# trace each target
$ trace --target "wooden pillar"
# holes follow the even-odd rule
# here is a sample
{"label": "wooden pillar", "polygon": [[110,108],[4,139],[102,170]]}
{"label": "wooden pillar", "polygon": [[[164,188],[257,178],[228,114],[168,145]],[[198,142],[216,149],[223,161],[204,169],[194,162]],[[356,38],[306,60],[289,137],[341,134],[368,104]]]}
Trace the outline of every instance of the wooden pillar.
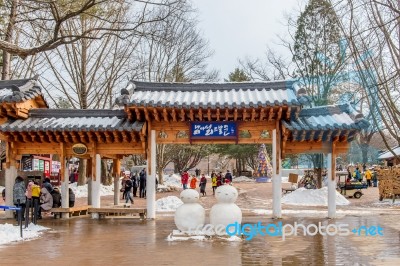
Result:
{"label": "wooden pillar", "polygon": [[[14,205],[13,198],[13,188],[17,174],[15,155],[12,150],[13,144],[10,142],[6,142],[6,160],[5,177],[5,181],[6,197],[5,204],[8,206],[12,206]],[[13,218],[13,212],[11,211],[6,211],[6,218]]]}
{"label": "wooden pillar", "polygon": [[335,172],[336,164],[335,146],[335,142],[333,142],[332,145],[332,152],[328,153],[327,160],[328,182],[328,218],[335,218],[336,214],[336,180],[335,176],[336,176]]}
{"label": "wooden pillar", "polygon": [[[149,151],[147,159],[147,163],[149,172],[147,172],[146,189],[147,216],[148,219],[155,219],[156,217],[156,188],[155,190],[156,182],[155,183],[156,175],[156,134],[155,130],[150,130],[150,144]],[[149,158],[150,160],[150,165],[149,162]]]}
{"label": "wooden pillar", "polygon": [[114,205],[119,205],[120,193],[119,183],[120,171],[120,160],[118,159],[114,159],[113,162],[113,167],[114,185]]}

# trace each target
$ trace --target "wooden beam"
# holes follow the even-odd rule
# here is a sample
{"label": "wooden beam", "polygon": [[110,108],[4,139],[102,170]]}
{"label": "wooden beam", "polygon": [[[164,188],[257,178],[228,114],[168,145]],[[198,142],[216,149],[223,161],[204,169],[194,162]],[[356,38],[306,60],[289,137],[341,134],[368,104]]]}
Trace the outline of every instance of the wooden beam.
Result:
{"label": "wooden beam", "polygon": [[106,139],[106,143],[113,143],[113,140],[111,132],[105,131],[104,130],[104,134]]}
{"label": "wooden beam", "polygon": [[216,121],[220,121],[220,108],[217,108],[216,113]]}
{"label": "wooden beam", "polygon": [[[173,107],[171,115],[172,117],[172,121],[177,122],[177,118],[176,109],[174,108]],[[146,120],[149,121],[151,120]]]}
{"label": "wooden beam", "polygon": [[169,122],[168,113],[166,108],[163,108],[163,117],[165,122]]}
{"label": "wooden beam", "polygon": [[225,108],[225,121],[229,121],[229,112],[228,108]]}
{"label": "wooden beam", "polygon": [[202,108],[199,108],[198,113],[198,117],[199,121],[203,121],[203,115]]}
{"label": "wooden beam", "polygon": [[91,156],[92,176],[92,181],[96,181],[96,154],[98,153],[97,149],[97,145],[96,142],[92,142],[92,147],[91,147],[92,149]]}
{"label": "wooden beam", "polygon": [[181,123],[182,122],[186,120],[186,116],[185,111],[182,107],[180,113],[181,120],[180,118]]}
{"label": "wooden beam", "polygon": [[47,139],[46,136],[43,132],[39,131],[36,133],[38,133],[40,140],[40,142],[44,143],[45,142],[49,143],[48,137]]}
{"label": "wooden beam", "polygon": [[150,121],[150,119],[149,112],[147,108],[144,108],[144,112],[146,121]]}
{"label": "wooden beam", "polygon": [[268,117],[268,121],[272,121],[273,116],[274,112],[273,107],[270,107]]}
{"label": "wooden beam", "polygon": [[64,139],[64,142],[67,143],[71,143],[73,142],[69,139],[69,135],[65,130],[64,132],[63,130],[62,135]]}
{"label": "wooden beam", "polygon": [[237,121],[238,119],[238,112],[237,108],[234,108],[234,112],[233,117],[234,117],[234,121]]}
{"label": "wooden beam", "polygon": [[314,130],[312,130],[310,134],[310,139],[307,141],[314,141],[316,131]]}
{"label": "wooden beam", "polygon": [[142,119],[141,120],[141,115],[140,110],[136,107],[134,108],[136,116],[136,120],[141,121]]}
{"label": "wooden beam", "polygon": [[211,112],[211,108],[208,108],[207,113],[208,122],[209,121],[213,120],[212,119]]}
{"label": "wooden beam", "polygon": [[248,117],[247,110],[245,107],[242,112],[242,121],[247,121],[247,115]]}
{"label": "wooden beam", "polygon": [[194,112],[192,108],[190,108],[189,115],[190,121],[195,121],[194,118]]}
{"label": "wooden beam", "polygon": [[81,143],[88,143],[89,141],[88,137],[87,136],[84,131],[79,131],[77,134],[79,135],[79,139]]}
{"label": "wooden beam", "polygon": [[300,111],[301,111],[301,108],[297,106],[296,109],[295,114],[295,118],[298,119]]}
{"label": "wooden beam", "polygon": [[289,120],[290,120],[291,113],[291,109],[290,105],[287,109],[286,114],[286,119]]}
{"label": "wooden beam", "polygon": [[153,113],[154,117],[157,122],[160,122],[160,116],[157,109],[155,108],[153,108]]}
{"label": "wooden beam", "polygon": [[256,112],[255,108],[252,108],[251,119],[251,121],[255,121],[256,117]]}
{"label": "wooden beam", "polygon": [[120,136],[117,131],[112,131],[112,133],[114,137],[114,142],[121,142],[121,140]]}
{"label": "wooden beam", "polygon": [[266,115],[265,113],[265,109],[263,106],[260,110],[259,117],[259,121],[263,121]]}
{"label": "wooden beam", "polygon": [[283,108],[281,107],[280,106],[277,114],[277,120],[280,120],[282,117],[282,112]]}

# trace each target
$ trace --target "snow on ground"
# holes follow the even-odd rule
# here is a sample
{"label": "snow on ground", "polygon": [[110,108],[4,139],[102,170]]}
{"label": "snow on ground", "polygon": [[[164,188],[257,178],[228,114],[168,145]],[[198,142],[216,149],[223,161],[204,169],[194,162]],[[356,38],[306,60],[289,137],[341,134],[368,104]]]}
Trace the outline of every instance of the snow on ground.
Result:
{"label": "snow on ground", "polygon": [[169,196],[167,197],[161,198],[156,201],[156,211],[176,211],[176,210],[179,206],[183,204],[183,203],[178,197],[174,196]]}
{"label": "snow on ground", "polygon": [[157,189],[159,192],[163,192],[174,191],[179,189],[182,187],[181,183],[181,179],[180,175],[176,174],[171,174],[169,175],[164,175],[163,178],[164,183],[163,185],[159,184],[157,188]]}
{"label": "snow on ground", "polygon": [[[320,189],[312,189],[300,188],[290,193],[283,196],[282,199],[282,203],[293,205],[314,206],[328,206],[328,187],[324,187]],[[347,205],[351,203],[343,196],[339,192],[335,191],[336,193],[336,205]]]}
{"label": "snow on ground", "polygon": [[34,223],[29,224],[28,228],[23,229],[23,238],[21,238],[20,233],[20,228],[19,226],[15,226],[11,224],[5,223],[7,224],[0,224],[0,245],[3,245],[12,242],[34,239],[40,237],[42,233],[41,231],[47,230],[50,229],[39,225],[32,224]]}
{"label": "snow on ground", "polygon": [[[69,186],[74,192],[76,198],[87,197],[88,195],[88,185],[86,184],[81,186],[77,186],[77,183],[72,183],[74,184],[70,184]],[[100,196],[114,195],[114,184],[107,186],[105,186],[101,184],[100,187]]]}
{"label": "snow on ground", "polygon": [[[315,217],[324,218],[328,216],[328,211],[326,210],[282,210],[282,215],[287,215],[293,217]],[[372,215],[376,215],[376,212],[368,210],[357,210],[354,209],[350,210],[336,210],[336,217],[339,218],[343,217],[347,215],[358,216]],[[252,210],[252,212],[258,215],[271,215],[273,214],[272,210],[260,209],[256,209]]]}
{"label": "snow on ground", "polygon": [[255,179],[244,176],[240,176],[238,177],[234,177],[232,181],[235,182],[255,182]]}

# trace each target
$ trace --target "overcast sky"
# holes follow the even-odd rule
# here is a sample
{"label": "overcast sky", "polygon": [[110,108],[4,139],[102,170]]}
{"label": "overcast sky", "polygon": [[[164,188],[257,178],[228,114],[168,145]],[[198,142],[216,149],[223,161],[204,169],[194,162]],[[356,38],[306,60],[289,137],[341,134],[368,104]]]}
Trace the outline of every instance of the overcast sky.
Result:
{"label": "overcast sky", "polygon": [[210,44],[210,48],[214,51],[214,55],[209,61],[210,68],[219,70],[221,82],[238,66],[238,59],[248,56],[255,58],[262,57],[265,53],[267,44],[273,46],[278,40],[276,34],[284,34],[288,31],[283,24],[284,20],[284,12],[290,12],[298,7],[298,0],[283,0],[279,1],[275,0],[192,0],[193,5],[199,10],[199,27],[203,34],[204,38],[208,40]]}

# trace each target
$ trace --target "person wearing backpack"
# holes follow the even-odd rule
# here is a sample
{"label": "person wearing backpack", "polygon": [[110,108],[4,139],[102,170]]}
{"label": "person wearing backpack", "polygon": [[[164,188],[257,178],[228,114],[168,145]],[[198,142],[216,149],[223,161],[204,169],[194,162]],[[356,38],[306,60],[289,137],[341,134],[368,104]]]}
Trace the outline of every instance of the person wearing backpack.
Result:
{"label": "person wearing backpack", "polygon": [[[24,220],[25,211],[26,203],[26,197],[25,192],[26,192],[24,179],[21,176],[17,176],[15,180],[15,183],[13,187],[13,201],[14,205],[21,208],[21,216],[23,222]],[[18,215],[17,217],[16,216],[18,222]]]}

